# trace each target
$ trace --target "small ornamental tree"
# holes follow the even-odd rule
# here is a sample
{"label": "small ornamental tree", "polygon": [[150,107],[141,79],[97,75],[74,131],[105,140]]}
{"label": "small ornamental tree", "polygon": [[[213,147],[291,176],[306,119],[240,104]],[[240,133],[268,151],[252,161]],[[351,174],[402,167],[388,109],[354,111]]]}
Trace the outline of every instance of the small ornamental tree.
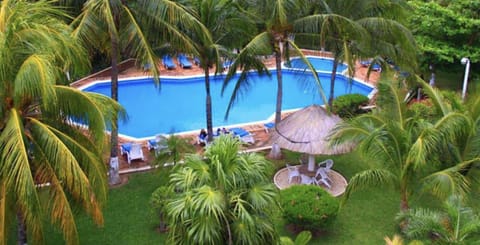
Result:
{"label": "small ornamental tree", "polygon": [[280,192],[280,204],[283,210],[283,217],[290,223],[296,225],[306,230],[314,230],[323,229],[329,226],[334,221],[339,209],[339,201],[323,189],[317,186],[309,185],[295,185]]}
{"label": "small ornamental tree", "polygon": [[154,191],[150,199],[150,204],[152,208],[153,211],[158,215],[160,223],[159,226],[159,230],[163,232],[167,230],[166,216],[165,209],[166,204],[169,202],[173,194],[173,192],[170,187],[165,186],[161,186]]}

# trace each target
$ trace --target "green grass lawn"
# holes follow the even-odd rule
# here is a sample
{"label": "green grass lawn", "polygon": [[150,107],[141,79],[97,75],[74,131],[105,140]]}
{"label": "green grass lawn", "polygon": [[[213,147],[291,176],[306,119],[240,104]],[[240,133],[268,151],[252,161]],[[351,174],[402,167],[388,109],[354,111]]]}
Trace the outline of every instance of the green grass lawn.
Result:
{"label": "green grass lawn", "polygon": [[[98,228],[85,215],[78,215],[77,220],[81,244],[101,244],[130,245],[165,244],[166,235],[157,232],[156,227],[158,220],[155,214],[150,211],[149,199],[152,192],[166,181],[166,170],[131,175],[128,184],[121,187],[110,190],[107,204],[104,210],[105,224],[103,228]],[[383,238],[398,233],[394,218],[399,209],[399,196],[393,189],[377,187],[354,193],[340,210],[336,221],[329,230],[314,237],[310,244],[385,244]],[[367,168],[367,164],[355,152],[341,156],[331,157],[335,162],[334,169],[342,174],[348,179],[357,172]],[[279,214],[276,221],[280,234],[294,237],[295,236],[285,229],[286,224]],[[64,244],[63,240],[58,233],[52,232],[47,237],[46,244]],[[428,204],[429,202],[433,205],[439,201],[425,196],[419,203]],[[299,160],[297,154],[287,154],[285,158],[289,161]],[[284,161],[272,163],[278,168],[283,167]]]}

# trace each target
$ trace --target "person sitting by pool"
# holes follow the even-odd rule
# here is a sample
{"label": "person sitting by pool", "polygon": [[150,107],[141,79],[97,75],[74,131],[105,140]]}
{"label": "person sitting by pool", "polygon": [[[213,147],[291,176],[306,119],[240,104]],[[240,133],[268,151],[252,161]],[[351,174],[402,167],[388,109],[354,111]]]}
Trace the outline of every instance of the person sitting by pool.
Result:
{"label": "person sitting by pool", "polygon": [[225,134],[229,134],[230,133],[225,127],[223,128],[222,129],[222,133]]}
{"label": "person sitting by pool", "polygon": [[205,129],[201,129],[201,130],[198,136],[198,144],[206,144],[207,140],[207,135],[208,137],[207,131],[206,133]]}
{"label": "person sitting by pool", "polygon": [[214,136],[221,136],[219,135],[223,132],[222,131],[219,127],[216,132],[216,135]]}

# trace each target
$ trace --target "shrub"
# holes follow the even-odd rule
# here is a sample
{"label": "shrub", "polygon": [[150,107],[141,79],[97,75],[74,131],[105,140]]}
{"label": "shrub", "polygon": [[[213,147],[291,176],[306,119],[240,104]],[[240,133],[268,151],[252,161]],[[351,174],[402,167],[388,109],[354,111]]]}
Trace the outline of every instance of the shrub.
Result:
{"label": "shrub", "polygon": [[280,204],[283,210],[284,218],[290,223],[307,230],[314,230],[323,229],[329,226],[335,219],[337,215],[339,207],[339,201],[321,188],[317,186],[309,185],[295,185],[280,192]]}
{"label": "shrub", "polygon": [[362,105],[364,105],[368,104],[369,99],[367,96],[360,94],[345,94],[347,95],[338,96],[333,102],[333,112],[343,118],[348,118],[353,117],[356,115],[363,113],[363,111],[358,108]]}
{"label": "shrub", "polygon": [[422,102],[414,102],[409,105],[409,113],[411,113],[413,118],[421,118],[433,122],[437,115],[434,107],[426,103]]}
{"label": "shrub", "polygon": [[166,186],[162,186],[158,188],[152,193],[150,200],[150,204],[152,208],[153,211],[158,215],[159,219],[159,227],[160,231],[166,231],[167,226],[166,222],[166,218],[165,207],[169,202],[173,194],[172,190]]}

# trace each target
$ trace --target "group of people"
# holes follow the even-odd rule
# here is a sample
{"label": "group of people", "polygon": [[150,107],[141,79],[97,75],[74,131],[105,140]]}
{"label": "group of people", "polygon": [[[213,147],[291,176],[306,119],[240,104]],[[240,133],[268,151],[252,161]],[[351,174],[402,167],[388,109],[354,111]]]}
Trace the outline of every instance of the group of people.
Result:
{"label": "group of people", "polygon": [[[199,134],[198,137],[198,143],[201,144],[205,144],[207,140],[208,134],[206,130],[205,129],[201,129]],[[220,136],[222,134],[229,134],[230,132],[224,126],[223,128],[219,128],[216,130],[216,134],[213,135],[215,136]]]}

